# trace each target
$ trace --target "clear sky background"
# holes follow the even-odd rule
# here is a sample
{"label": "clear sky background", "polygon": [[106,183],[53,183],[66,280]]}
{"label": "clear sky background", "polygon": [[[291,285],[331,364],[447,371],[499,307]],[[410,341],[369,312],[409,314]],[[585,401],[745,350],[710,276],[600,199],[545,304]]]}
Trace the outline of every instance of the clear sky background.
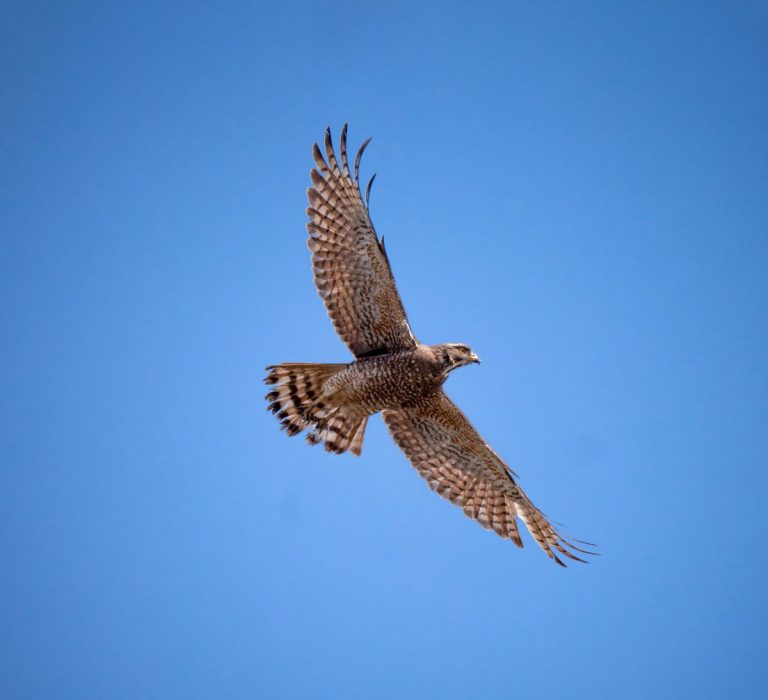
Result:
{"label": "clear sky background", "polygon": [[[410,3],[3,3],[0,12],[0,459],[0,695],[4,698],[676,698],[767,697],[767,638],[768,354],[768,8],[764,2]],[[524,551],[482,529],[428,489],[374,418],[360,458],[334,456],[285,436],[264,406],[263,366],[282,361],[346,361],[350,354],[334,334],[312,283],[304,226],[311,144],[349,120],[351,148],[373,135],[362,173],[378,172],[370,209],[387,246],[414,331],[423,342],[467,341],[484,360],[451,376],[446,389],[516,472],[534,501],[575,536],[599,543],[601,558],[562,571],[527,540]]]}

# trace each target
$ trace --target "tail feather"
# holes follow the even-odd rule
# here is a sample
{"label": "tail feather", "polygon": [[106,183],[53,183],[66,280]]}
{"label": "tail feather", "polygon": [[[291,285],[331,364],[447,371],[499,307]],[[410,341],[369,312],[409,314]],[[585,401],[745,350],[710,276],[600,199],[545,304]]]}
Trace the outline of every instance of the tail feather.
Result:
{"label": "tail feather", "polygon": [[358,413],[348,407],[333,405],[332,393],[325,391],[325,383],[334,375],[348,366],[343,364],[321,364],[285,363],[280,365],[267,367],[269,373],[265,380],[266,384],[276,386],[264,397],[270,402],[268,408],[281,421],[282,429],[292,436],[309,429],[306,439],[311,444],[323,443],[326,450],[337,453],[342,453],[348,450],[356,455],[360,454],[368,415]]}
{"label": "tail feather", "polygon": [[361,455],[364,434],[367,423],[367,415],[358,424],[356,430],[352,436],[348,450],[353,454],[357,456]]}

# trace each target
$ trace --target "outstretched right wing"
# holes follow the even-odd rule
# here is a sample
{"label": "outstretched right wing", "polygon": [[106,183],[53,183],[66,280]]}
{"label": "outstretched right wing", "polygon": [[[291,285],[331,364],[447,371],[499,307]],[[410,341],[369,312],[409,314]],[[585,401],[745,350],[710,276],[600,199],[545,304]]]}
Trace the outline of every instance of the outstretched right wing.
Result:
{"label": "outstretched right wing", "polygon": [[368,212],[367,203],[372,178],[367,187],[365,204],[359,186],[358,173],[361,156],[370,139],[363,143],[355,159],[353,180],[348,165],[346,145],[347,126],[345,123],[340,136],[340,169],[333,147],[329,128],[325,133],[325,160],[317,143],[312,150],[317,169],[310,171],[313,186],[308,189],[308,245],[311,250],[315,284],[338,334],[357,358],[414,348],[416,343],[399,296],[382,241],[378,240]]}
{"label": "outstretched right wing", "polygon": [[545,553],[561,566],[566,566],[558,553],[572,560],[585,561],[570,550],[591,554],[563,537],[531,501],[516,482],[510,469],[482,438],[466,417],[441,390],[411,406],[383,410],[382,415],[392,436],[412,464],[433,490],[462,508],[467,515],[502,537],[510,539],[519,547],[523,546],[517,523],[518,517]]}

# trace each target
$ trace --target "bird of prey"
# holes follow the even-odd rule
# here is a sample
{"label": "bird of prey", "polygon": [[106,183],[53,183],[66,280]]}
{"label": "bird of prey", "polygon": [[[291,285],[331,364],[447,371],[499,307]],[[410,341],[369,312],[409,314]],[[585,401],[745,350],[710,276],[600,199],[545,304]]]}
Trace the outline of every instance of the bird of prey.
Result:
{"label": "bird of prey", "polygon": [[268,409],[277,416],[289,436],[305,431],[309,444],[322,443],[329,452],[360,455],[368,417],[380,411],[393,439],[428,485],[486,528],[522,547],[518,518],[547,555],[563,567],[561,556],[583,562],[574,552],[590,553],[562,536],[517,484],[514,474],[443,391],[443,385],[450,373],[460,367],[480,361],[476,354],[464,343],[422,344],[414,337],[398,292],[383,241],[378,238],[367,209],[372,177],[363,196],[358,177],[361,157],[370,139],[361,144],[350,172],[347,151],[347,124],[342,128],[337,159],[329,128],[325,131],[324,154],[316,143],[313,148],[314,167],[310,173],[312,186],[308,190],[308,238],[316,287],[336,330],[354,356],[353,362],[340,364],[286,363],[267,367],[265,383],[274,387],[267,393]]}

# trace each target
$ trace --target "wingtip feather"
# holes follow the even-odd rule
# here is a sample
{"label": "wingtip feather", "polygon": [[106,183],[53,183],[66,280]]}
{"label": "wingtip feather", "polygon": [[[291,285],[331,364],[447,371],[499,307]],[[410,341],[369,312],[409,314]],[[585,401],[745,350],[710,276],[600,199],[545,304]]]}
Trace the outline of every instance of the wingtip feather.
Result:
{"label": "wingtip feather", "polygon": [[376,172],[371,177],[367,185],[365,193],[365,198],[366,208],[369,208],[369,200],[371,188],[376,177]]}
{"label": "wingtip feather", "polygon": [[359,167],[362,156],[365,150],[372,139],[372,137],[370,137],[364,141],[359,148],[355,159],[354,166],[354,175],[355,183],[358,184],[358,190],[359,188]]}

